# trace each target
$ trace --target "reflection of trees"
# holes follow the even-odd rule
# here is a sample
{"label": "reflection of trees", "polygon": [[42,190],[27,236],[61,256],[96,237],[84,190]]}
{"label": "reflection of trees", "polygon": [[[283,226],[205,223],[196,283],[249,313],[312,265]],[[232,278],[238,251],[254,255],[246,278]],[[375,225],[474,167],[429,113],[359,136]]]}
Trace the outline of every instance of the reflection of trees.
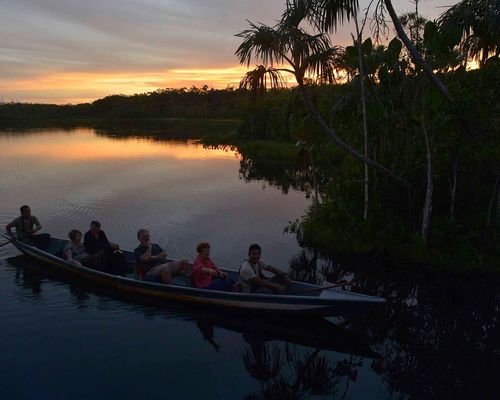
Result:
{"label": "reflection of trees", "polygon": [[280,165],[279,161],[260,158],[255,154],[242,153],[239,172],[240,178],[246,181],[266,181],[271,185],[281,188],[284,193],[288,192],[290,188],[298,190],[305,191],[308,197],[311,193],[311,175],[308,168],[301,168],[299,164],[284,162]]}
{"label": "reflection of trees", "polygon": [[444,398],[494,398],[497,392],[497,379],[500,356],[498,349],[500,330],[498,325],[500,314],[500,293],[498,289],[498,277],[474,276],[458,272],[451,273],[423,271],[410,271],[393,267],[386,268],[384,263],[374,262],[373,258],[348,260],[348,257],[329,257],[323,254],[319,257],[313,250],[303,251],[290,263],[294,271],[300,271],[302,259],[304,271],[311,271],[311,263],[322,264],[322,268],[314,269],[333,281],[350,273],[354,278],[354,284],[351,290],[384,297],[389,301],[385,309],[350,321],[350,329],[359,337],[368,337],[381,357],[373,360],[371,368],[386,380],[392,393],[403,393],[417,399]]}
{"label": "reflection of trees", "polygon": [[247,350],[243,355],[244,364],[250,375],[260,382],[262,386],[259,391],[246,397],[247,400],[268,399],[303,399],[312,396],[326,396],[335,392],[335,387],[338,382],[334,369],[326,358],[320,355],[320,350],[301,351],[295,346],[288,345],[283,349],[276,345],[251,343],[251,350]]}

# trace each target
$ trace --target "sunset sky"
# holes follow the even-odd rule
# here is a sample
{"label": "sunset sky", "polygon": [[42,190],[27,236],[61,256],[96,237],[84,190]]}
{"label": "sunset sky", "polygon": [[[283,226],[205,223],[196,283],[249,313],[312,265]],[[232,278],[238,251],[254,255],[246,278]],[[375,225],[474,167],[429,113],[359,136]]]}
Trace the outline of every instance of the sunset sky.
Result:
{"label": "sunset sky", "polygon": [[[218,88],[237,85],[247,67],[239,66],[234,53],[241,40],[233,35],[248,27],[246,19],[273,25],[284,10],[285,0],[33,0],[0,0],[0,102],[14,101],[52,103],[75,103],[91,101],[110,94],[127,94],[147,92],[162,88],[174,88],[207,85]],[[457,0],[421,0],[420,10],[423,16],[432,20]],[[346,45],[350,42],[351,26],[343,26],[333,37],[334,44]],[[398,14],[415,8],[410,0],[392,0]],[[363,7],[369,0],[361,0]]]}

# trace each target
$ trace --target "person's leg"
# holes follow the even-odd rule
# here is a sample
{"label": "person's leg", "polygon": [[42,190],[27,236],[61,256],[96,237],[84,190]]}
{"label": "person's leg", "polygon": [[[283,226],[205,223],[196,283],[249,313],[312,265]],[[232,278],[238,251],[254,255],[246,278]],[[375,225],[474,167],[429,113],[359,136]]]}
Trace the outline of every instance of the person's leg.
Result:
{"label": "person's leg", "polygon": [[172,282],[172,275],[168,264],[163,264],[159,270],[160,270],[160,275],[163,282],[163,283],[167,284],[171,284]]}
{"label": "person's leg", "polygon": [[95,253],[92,255],[90,255],[86,257],[79,261],[83,264],[83,265],[89,268],[98,268],[100,267],[102,263],[101,256],[99,253]]}
{"label": "person's leg", "polygon": [[221,291],[232,291],[232,287],[234,283],[232,280],[219,278],[217,279],[213,279],[211,284],[209,286],[205,287],[205,289]]}
{"label": "person's leg", "polygon": [[180,259],[178,260],[172,261],[168,263],[172,276],[175,276],[181,274],[181,273],[188,274],[192,272],[193,266],[187,259]]}

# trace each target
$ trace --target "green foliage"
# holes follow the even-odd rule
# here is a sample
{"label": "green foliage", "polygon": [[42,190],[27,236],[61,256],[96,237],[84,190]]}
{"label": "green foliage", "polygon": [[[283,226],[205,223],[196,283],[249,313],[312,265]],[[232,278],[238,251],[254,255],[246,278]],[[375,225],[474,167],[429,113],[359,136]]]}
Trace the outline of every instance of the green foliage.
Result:
{"label": "green foliage", "polygon": [[[308,187],[308,193],[314,194],[316,185],[320,201],[314,202],[302,221],[305,244],[342,253],[369,253],[388,252],[400,260],[452,268],[494,268],[499,250],[498,241],[500,216],[494,207],[491,227],[485,226],[496,175],[500,174],[500,146],[497,117],[500,113],[500,106],[496,98],[499,89],[500,75],[499,63],[492,59],[480,70],[466,71],[460,68],[441,75],[458,102],[450,105],[433,86],[422,90],[424,77],[417,71],[412,72],[396,54],[401,54],[401,43],[395,38],[387,47],[378,50],[383,57],[374,57],[379,63],[372,78],[368,79],[367,107],[370,154],[380,162],[408,179],[412,184],[411,196],[388,179],[370,170],[370,199],[369,220],[363,221],[363,164],[343,153],[331,143],[326,135],[309,116],[299,95],[292,89],[271,92],[256,104],[259,122],[267,128],[266,139],[293,141],[303,140],[302,146],[309,156],[309,175],[302,173],[300,187]],[[315,105],[342,138],[361,151],[363,147],[362,122],[358,77],[342,85],[310,85]],[[426,116],[427,128],[432,139],[434,179],[433,225],[426,246],[421,241],[419,231],[426,180],[426,151],[421,130],[423,110]],[[453,168],[457,162],[457,191],[453,220],[449,216]],[[281,170],[295,177],[299,176],[299,170],[289,164]],[[354,46],[345,50],[349,57],[358,57]],[[469,120],[469,130],[464,130],[458,119]],[[443,35],[430,25],[427,35]],[[257,174],[258,164],[252,164],[253,176],[266,176]],[[279,174],[267,172],[277,184]],[[249,122],[243,118],[241,129]]]}
{"label": "green foliage", "polygon": [[127,96],[123,95],[114,95],[99,99],[89,104],[67,105],[27,104],[13,103],[0,103],[0,121],[7,123],[17,121],[48,119],[70,119],[81,118],[94,119],[105,118],[109,119],[140,118],[239,118],[242,105],[246,100],[247,90],[235,90],[231,88],[220,90],[211,89],[206,86],[200,88],[194,87],[187,89],[162,89],[152,92]]}

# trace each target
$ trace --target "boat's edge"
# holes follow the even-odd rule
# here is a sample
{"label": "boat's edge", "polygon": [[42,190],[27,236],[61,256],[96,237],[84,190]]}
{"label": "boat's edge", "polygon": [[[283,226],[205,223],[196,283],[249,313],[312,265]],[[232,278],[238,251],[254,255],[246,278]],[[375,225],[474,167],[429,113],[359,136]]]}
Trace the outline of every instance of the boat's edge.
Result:
{"label": "boat's edge", "polygon": [[[356,293],[352,294],[353,301],[329,299],[323,299],[317,296],[284,296],[269,294],[254,294],[214,291],[182,286],[168,285],[138,280],[111,274],[85,267],[76,267],[62,259],[31,245],[18,241],[11,243],[20,251],[27,256],[55,268],[59,271],[69,273],[78,277],[137,295],[194,304],[202,306],[213,306],[259,312],[296,313],[325,316],[332,315],[348,315],[365,311],[372,306],[385,303],[385,299]],[[315,284],[310,287],[320,287]]]}

